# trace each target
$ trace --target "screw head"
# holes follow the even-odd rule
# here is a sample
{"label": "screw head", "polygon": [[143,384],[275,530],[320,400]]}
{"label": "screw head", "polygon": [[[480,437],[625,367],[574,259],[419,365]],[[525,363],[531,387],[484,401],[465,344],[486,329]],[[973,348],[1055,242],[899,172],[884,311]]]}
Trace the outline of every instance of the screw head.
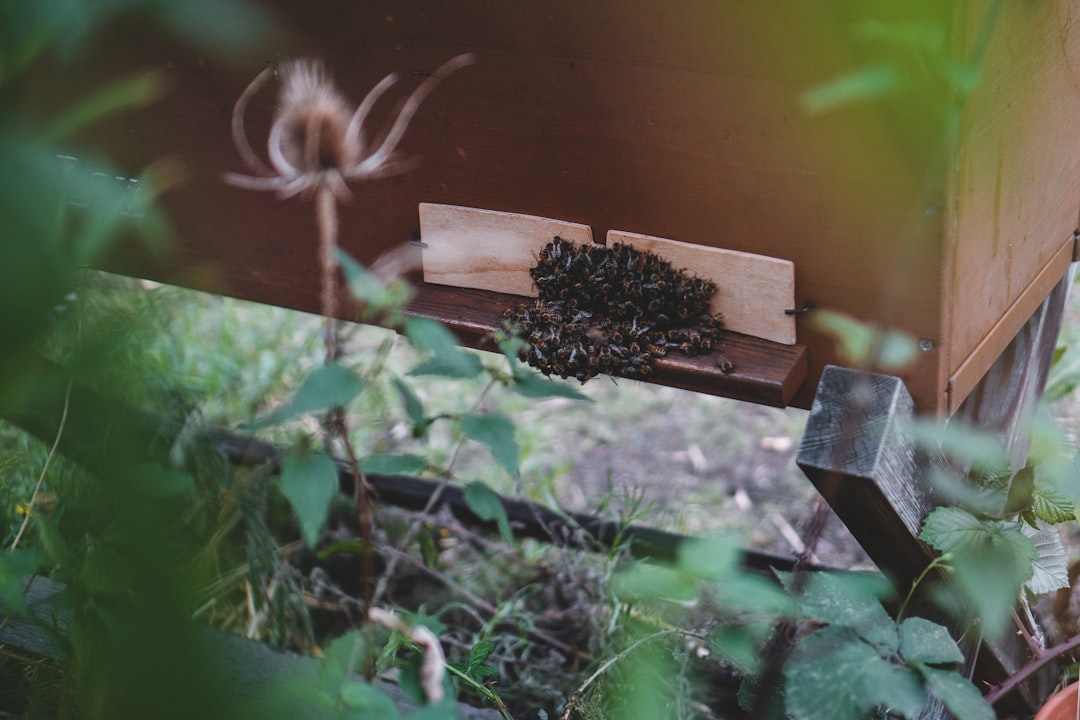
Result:
{"label": "screw head", "polygon": [[934,341],[927,339],[920,339],[918,344],[921,351],[926,352],[933,350],[934,346]]}

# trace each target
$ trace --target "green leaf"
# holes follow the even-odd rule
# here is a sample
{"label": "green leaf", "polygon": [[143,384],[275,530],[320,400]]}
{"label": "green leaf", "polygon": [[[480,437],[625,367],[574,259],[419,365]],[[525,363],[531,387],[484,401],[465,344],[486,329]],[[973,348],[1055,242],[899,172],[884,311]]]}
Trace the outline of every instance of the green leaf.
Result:
{"label": "green leaf", "polygon": [[386,285],[342,248],[334,248],[335,258],[342,270],[349,288],[355,298],[368,305],[382,305],[386,295]]}
{"label": "green leaf", "polygon": [[398,683],[401,690],[420,706],[426,704],[426,699],[421,680],[421,672],[424,659],[423,655],[419,653],[413,653],[403,663],[399,663]]}
{"label": "green leaf", "polygon": [[993,720],[996,716],[992,707],[969,681],[955,671],[921,666],[919,670],[925,679],[931,691],[955,717],[967,720]]}
{"label": "green leaf", "polygon": [[486,521],[495,521],[503,540],[508,543],[512,543],[513,537],[506,512],[501,497],[481,482],[472,482],[464,487],[464,500],[471,511],[479,518]]}
{"label": "green leaf", "polygon": [[520,450],[515,435],[515,427],[513,421],[503,415],[495,413],[469,413],[462,418],[462,428],[467,436],[487,446],[499,464],[512,476],[518,476]]}
{"label": "green leaf", "polygon": [[896,651],[899,645],[895,623],[882,606],[878,598],[865,591],[860,584],[848,582],[839,575],[823,572],[811,574],[799,602],[801,611],[812,619],[835,626],[850,628],[868,642],[886,651]]}
{"label": "green leaf", "polygon": [[904,620],[899,629],[900,643],[900,654],[907,663],[919,662],[932,665],[963,662],[964,656],[946,628],[923,618],[914,617]]}
{"label": "green leaf", "polygon": [[34,513],[33,520],[38,530],[40,543],[49,560],[53,565],[66,569],[73,569],[76,565],[75,558],[59,530],[44,513]]}
{"label": "green leaf", "polygon": [[646,599],[666,599],[678,602],[688,602],[697,598],[698,580],[684,572],[643,562],[636,562],[627,570],[616,576],[614,586],[615,595],[631,599],[639,598]]}
{"label": "green leaf", "polygon": [[20,616],[25,614],[26,608],[23,583],[25,578],[37,571],[42,567],[46,558],[42,552],[36,549],[15,549],[3,553],[0,557],[0,600],[3,604],[2,614]]}
{"label": "green leaf", "polygon": [[456,337],[441,323],[433,319],[413,316],[406,319],[403,326],[404,331],[409,340],[419,349],[429,351],[437,355],[448,354],[458,349],[459,344]]}
{"label": "green leaf", "polygon": [[902,78],[896,67],[891,63],[879,63],[862,67],[840,76],[803,94],[801,100],[804,108],[810,114],[819,114],[848,104],[881,98],[900,89]]}
{"label": "green leaf", "polygon": [[[882,331],[874,324],[860,321],[848,315],[834,311],[818,310],[813,314],[813,322],[818,328],[836,339],[838,353],[851,364],[858,365],[870,363],[883,370],[900,370],[910,364],[918,354],[918,345],[913,337],[898,330],[891,329]],[[874,357],[870,357],[871,353],[875,353]]]}
{"label": "green leaf", "polygon": [[401,397],[412,429],[413,437],[422,437],[430,424],[430,420],[426,416],[423,404],[411,387],[407,383],[397,378],[393,378],[393,385]]}
{"label": "green leaf", "polygon": [[453,354],[436,356],[428,360],[418,363],[409,370],[406,374],[414,377],[427,376],[432,376],[456,379],[470,379],[478,376],[484,370],[480,358],[457,348]]}
{"label": "green leaf", "polygon": [[115,595],[131,587],[135,580],[131,573],[131,564],[115,550],[106,546],[98,545],[93,547],[87,552],[79,569],[77,584],[81,591],[94,595]]}
{"label": "green leaf", "polygon": [[992,432],[975,428],[958,421],[951,421],[944,424],[931,418],[920,418],[905,424],[905,430],[909,437],[921,448],[928,451],[939,451],[960,465],[969,466],[975,471],[989,477],[1011,474],[1010,463],[1000,438]]}
{"label": "green leaf", "polygon": [[440,323],[432,319],[419,317],[408,317],[403,324],[404,332],[411,342],[419,349],[431,352],[432,358],[415,366],[407,374],[411,376],[432,375],[456,378],[471,378],[481,374],[483,367],[481,361],[475,354],[462,350],[453,334]]}
{"label": "green leaf", "polygon": [[[349,288],[354,297],[362,303],[360,318],[371,318],[403,307],[413,294],[412,288],[402,281],[396,280],[387,283],[371,272],[341,248],[335,248],[335,257],[345,276]],[[381,320],[386,323],[387,318],[383,316]]]}
{"label": "green leaf", "polygon": [[129,471],[127,479],[130,483],[130,489],[146,497],[161,499],[165,499],[178,496],[194,488],[194,478],[190,474],[177,470],[170,469],[156,463],[148,463],[133,468]]}
{"label": "green leaf", "polygon": [[1080,352],[1071,348],[1059,346],[1055,352],[1054,361],[1050,371],[1044,398],[1045,402],[1053,402],[1073,393],[1080,384]]}
{"label": "green leaf", "polygon": [[74,131],[122,109],[146,106],[163,96],[165,89],[165,80],[161,73],[154,71],[141,71],[118,79],[89,95],[67,111],[44,132],[44,139],[51,142],[69,135]]}
{"label": "green leaf", "polygon": [[292,506],[299,521],[301,532],[308,547],[315,547],[330,510],[331,503],[339,488],[337,466],[329,456],[322,452],[297,455],[287,455],[282,459],[281,480],[281,491]]}
{"label": "green leaf", "polygon": [[849,628],[830,627],[810,635],[796,647],[785,667],[787,710],[796,720],[833,720],[862,718],[877,706],[883,705],[909,718],[916,716],[925,704],[925,692],[916,672],[894,665],[882,658],[872,646],[864,642]]}
{"label": "green leaf", "polygon": [[1033,544],[1038,555],[1032,564],[1032,575],[1025,585],[1032,594],[1038,595],[1069,587],[1068,568],[1066,553],[1058,530],[1054,526],[1033,528],[1025,524],[1021,530]]}
{"label": "green leaf", "polygon": [[696,538],[681,542],[677,548],[677,566],[680,570],[700,579],[716,582],[723,581],[737,571],[741,553],[738,544],[727,538]]}
{"label": "green leaf", "polygon": [[424,470],[428,465],[426,458],[415,454],[375,454],[363,458],[360,464],[363,472],[379,475],[413,474]]}
{"label": "green leaf", "polygon": [[1050,524],[1057,524],[1072,521],[1075,517],[1075,505],[1067,496],[1053,488],[1041,485],[1038,481],[1038,471],[1036,471],[1036,482],[1032,499],[1032,509],[1038,518]]}
{"label": "green leaf", "polygon": [[366,645],[363,632],[359,630],[353,630],[335,639],[323,649],[323,657],[319,666],[320,684],[322,688],[336,695],[351,673],[355,671],[357,667],[364,657]]}
{"label": "green leaf", "polygon": [[309,376],[289,401],[266,417],[249,424],[249,427],[258,428],[281,423],[305,414],[345,405],[362,391],[362,383],[355,373],[335,363],[329,363],[318,368]]}
{"label": "green leaf", "polygon": [[727,625],[709,634],[709,647],[725,661],[735,665],[746,677],[752,677],[760,671],[762,644],[772,628],[772,623],[743,623],[738,625]]}
{"label": "green leaf", "polygon": [[483,640],[478,642],[470,649],[467,666],[470,672],[474,667],[481,665],[491,654],[495,648],[495,644],[491,641],[487,640]]}
{"label": "green leaf", "polygon": [[536,398],[559,397],[592,402],[591,398],[577,390],[567,382],[557,381],[545,378],[537,373],[523,369],[512,376],[513,389],[523,396]]}
{"label": "green leaf", "polygon": [[[1022,550],[1025,539],[1020,529],[1022,524],[1014,522],[997,520],[982,520],[961,508],[953,507],[939,507],[929,514],[918,537],[943,553],[964,554],[989,550],[996,544],[1016,547]],[[1025,553],[1031,561],[1036,558],[1032,549]]]}
{"label": "green leaf", "polygon": [[944,507],[935,510],[926,518],[920,538],[941,551],[955,555],[955,561],[951,563],[956,584],[983,622],[983,632],[993,639],[1003,632],[1013,605],[1023,583],[1033,575],[1033,563],[1039,558],[1035,547],[1023,532],[1021,523],[997,520],[981,520],[960,508]]}
{"label": "green leaf", "polygon": [[405,716],[404,720],[460,720],[461,717],[460,710],[454,701],[449,698],[440,703],[436,704],[427,705]]}
{"label": "green leaf", "polygon": [[373,686],[361,681],[349,681],[342,685],[340,692],[341,701],[350,710],[362,711],[360,716],[368,720],[394,720],[401,717],[391,697]]}
{"label": "green leaf", "polygon": [[362,555],[366,549],[366,545],[362,540],[356,539],[348,539],[332,543],[320,549],[316,554],[317,559],[323,560],[337,554],[345,554]]}

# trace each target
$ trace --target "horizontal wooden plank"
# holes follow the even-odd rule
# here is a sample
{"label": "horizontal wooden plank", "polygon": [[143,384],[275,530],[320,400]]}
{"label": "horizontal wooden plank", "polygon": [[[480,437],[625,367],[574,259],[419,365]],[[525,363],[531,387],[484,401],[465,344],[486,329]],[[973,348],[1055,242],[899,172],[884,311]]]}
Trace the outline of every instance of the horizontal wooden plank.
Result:
{"label": "horizontal wooden plank", "polygon": [[421,236],[424,244],[423,259],[424,282],[488,290],[515,295],[534,296],[538,293],[528,272],[537,263],[541,249],[557,236],[578,244],[592,243],[592,230],[588,225],[516,213],[421,202],[419,209]]}
{"label": "horizontal wooden plank", "polygon": [[[785,408],[806,377],[808,365],[807,348],[801,345],[784,345],[728,331],[711,354],[687,357],[674,353],[656,360],[653,373],[645,381],[713,395]],[[482,349],[493,350],[487,338],[488,334],[500,326],[504,309],[529,301],[528,297],[423,283],[418,286],[416,295],[407,307],[410,312],[438,319],[453,329],[464,344]],[[720,363],[725,360],[731,362],[732,370],[729,374],[722,371]]]}
{"label": "horizontal wooden plank", "polygon": [[718,288],[712,302],[713,313],[723,313],[725,327],[736,332],[784,344],[794,344],[796,340],[795,316],[784,311],[795,307],[794,265],[791,261],[762,255],[694,244],[642,234],[612,230],[607,233],[607,244],[622,243],[659,255],[677,267],[714,281]]}

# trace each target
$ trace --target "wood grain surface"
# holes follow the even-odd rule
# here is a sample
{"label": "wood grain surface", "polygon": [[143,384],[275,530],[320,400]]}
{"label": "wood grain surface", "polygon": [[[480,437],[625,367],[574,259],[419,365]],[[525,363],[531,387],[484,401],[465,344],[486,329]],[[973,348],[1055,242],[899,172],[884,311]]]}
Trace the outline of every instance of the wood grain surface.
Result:
{"label": "wood grain surface", "polygon": [[577,244],[592,243],[592,230],[587,225],[521,214],[456,206],[421,203],[419,209],[421,236],[424,246],[422,257],[424,282],[486,290],[501,293],[535,297],[537,292],[528,270],[537,264],[540,251],[557,236]]}
{"label": "wood grain surface", "polygon": [[794,344],[796,340],[795,315],[784,312],[795,307],[794,266],[791,261],[759,255],[621,231],[612,230],[607,233],[607,244],[624,243],[656,254],[670,261],[675,267],[688,270],[692,274],[711,279],[717,284],[717,293],[713,299],[711,308],[714,313],[722,313],[725,327],[735,332],[784,344]]}

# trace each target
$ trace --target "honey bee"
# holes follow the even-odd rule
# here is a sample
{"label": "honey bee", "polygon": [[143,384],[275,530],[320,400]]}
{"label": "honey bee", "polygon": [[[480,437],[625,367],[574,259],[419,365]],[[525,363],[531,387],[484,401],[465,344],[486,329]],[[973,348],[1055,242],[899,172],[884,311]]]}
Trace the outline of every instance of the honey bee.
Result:
{"label": "honey bee", "polygon": [[592,326],[586,330],[586,335],[589,340],[594,343],[599,344],[606,342],[608,338],[607,334],[598,326]]}

